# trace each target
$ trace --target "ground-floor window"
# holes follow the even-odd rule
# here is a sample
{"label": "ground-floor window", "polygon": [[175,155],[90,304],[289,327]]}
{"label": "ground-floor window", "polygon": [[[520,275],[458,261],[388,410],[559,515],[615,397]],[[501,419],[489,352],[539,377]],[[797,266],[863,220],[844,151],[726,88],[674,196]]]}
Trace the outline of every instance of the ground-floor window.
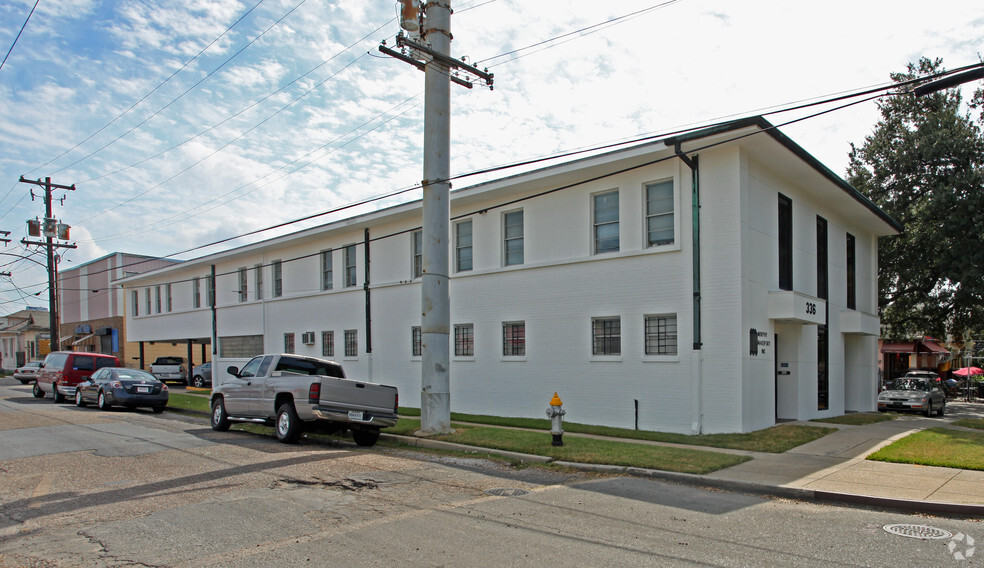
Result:
{"label": "ground-floor window", "polygon": [[411,332],[411,352],[413,357],[422,357],[422,330],[420,326],[413,326]]}
{"label": "ground-floor window", "polygon": [[284,333],[284,353],[295,353],[295,333]]}
{"label": "ground-floor window", "polygon": [[673,315],[653,315],[645,316],[645,355],[677,355],[677,316]]}
{"label": "ground-floor window", "polygon": [[250,358],[260,354],[264,353],[263,335],[252,335],[250,336],[231,336],[219,338],[219,349],[220,357],[225,358]]}
{"label": "ground-floor window", "polygon": [[328,357],[334,357],[334,336],[333,331],[322,331],[322,355]]}
{"label": "ground-floor window", "polygon": [[474,324],[456,324],[454,328],[455,335],[454,339],[455,351],[455,356],[464,357],[469,357],[474,356]]}
{"label": "ground-floor window", "polygon": [[357,342],[358,344],[357,330],[344,330],[345,354],[346,357],[358,357],[358,349]]}
{"label": "ground-floor window", "polygon": [[525,322],[503,322],[503,356],[526,356],[525,341]]}
{"label": "ground-floor window", "polygon": [[829,388],[828,365],[829,354],[828,343],[828,330],[826,325],[818,325],[818,332],[817,344],[818,354],[818,373],[817,377],[818,391],[818,410],[827,410],[829,407]]}
{"label": "ground-floor window", "polygon": [[592,355],[621,355],[620,321],[620,317],[592,318]]}

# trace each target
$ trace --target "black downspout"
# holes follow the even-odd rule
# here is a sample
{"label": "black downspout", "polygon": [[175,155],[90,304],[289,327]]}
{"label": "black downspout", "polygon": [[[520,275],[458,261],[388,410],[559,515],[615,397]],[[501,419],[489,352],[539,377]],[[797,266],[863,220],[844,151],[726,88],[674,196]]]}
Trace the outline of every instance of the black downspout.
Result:
{"label": "black downspout", "polygon": [[370,281],[370,234],[367,227],[364,232],[364,281],[365,303],[366,348],[366,354],[372,354],[372,348],[371,304]]}
{"label": "black downspout", "polygon": [[187,343],[187,364],[185,380],[185,385],[188,386],[192,385],[193,367],[194,367],[193,356],[193,340],[188,338]]}
{"label": "black downspout", "polygon": [[145,345],[144,341],[139,341],[139,367],[141,370],[145,370]]}
{"label": "black downspout", "polygon": [[701,350],[702,346],[701,323],[700,248],[700,218],[699,211],[700,207],[698,155],[690,157],[681,151],[680,143],[676,142],[674,149],[676,154],[692,170],[692,200],[693,280],[693,350]]}
{"label": "black downspout", "polygon": [[[216,293],[216,269],[214,263],[211,266],[211,276],[209,285],[210,289],[207,293],[211,296],[212,335],[211,339],[212,345],[212,360],[216,360],[217,350],[217,313],[216,306],[217,302]],[[216,376],[213,376],[213,384],[215,381]]]}

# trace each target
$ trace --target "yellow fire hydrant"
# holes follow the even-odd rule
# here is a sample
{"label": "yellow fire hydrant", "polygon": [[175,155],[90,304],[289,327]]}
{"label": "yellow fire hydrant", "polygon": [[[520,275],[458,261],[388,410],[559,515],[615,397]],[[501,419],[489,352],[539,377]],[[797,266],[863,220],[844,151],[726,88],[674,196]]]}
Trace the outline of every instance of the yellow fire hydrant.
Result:
{"label": "yellow fire hydrant", "polygon": [[550,405],[546,411],[547,416],[551,421],[552,446],[563,446],[563,442],[562,437],[563,433],[562,424],[563,417],[567,412],[561,408],[563,404],[556,391],[549,403]]}

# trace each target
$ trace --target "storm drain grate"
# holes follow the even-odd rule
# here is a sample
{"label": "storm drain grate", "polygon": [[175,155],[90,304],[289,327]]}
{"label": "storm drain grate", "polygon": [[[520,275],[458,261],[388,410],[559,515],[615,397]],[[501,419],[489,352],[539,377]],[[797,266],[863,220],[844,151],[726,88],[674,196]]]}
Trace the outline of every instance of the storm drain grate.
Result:
{"label": "storm drain grate", "polygon": [[494,496],[507,497],[512,497],[528,495],[530,493],[528,490],[515,488],[492,488],[484,491],[485,494]]}
{"label": "storm drain grate", "polygon": [[904,537],[920,539],[932,539],[939,540],[952,538],[953,534],[948,531],[938,528],[924,525],[904,524],[893,524],[886,525],[882,528],[889,533]]}

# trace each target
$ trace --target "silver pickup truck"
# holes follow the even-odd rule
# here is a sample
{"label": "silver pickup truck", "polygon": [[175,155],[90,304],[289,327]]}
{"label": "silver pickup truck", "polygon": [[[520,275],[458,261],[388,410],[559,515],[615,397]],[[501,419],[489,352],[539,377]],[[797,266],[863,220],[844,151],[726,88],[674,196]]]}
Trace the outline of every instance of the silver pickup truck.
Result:
{"label": "silver pickup truck", "polygon": [[218,431],[228,430],[232,421],[265,423],[274,426],[278,440],[285,443],[295,443],[306,428],[316,427],[329,432],[351,430],[356,443],[361,446],[373,446],[379,438],[381,428],[395,425],[397,421],[398,392],[396,387],[346,379],[341,365],[333,361],[292,354],[267,354],[254,357],[240,369],[231,365],[226,371],[234,377],[213,388],[211,400],[211,427]]}

